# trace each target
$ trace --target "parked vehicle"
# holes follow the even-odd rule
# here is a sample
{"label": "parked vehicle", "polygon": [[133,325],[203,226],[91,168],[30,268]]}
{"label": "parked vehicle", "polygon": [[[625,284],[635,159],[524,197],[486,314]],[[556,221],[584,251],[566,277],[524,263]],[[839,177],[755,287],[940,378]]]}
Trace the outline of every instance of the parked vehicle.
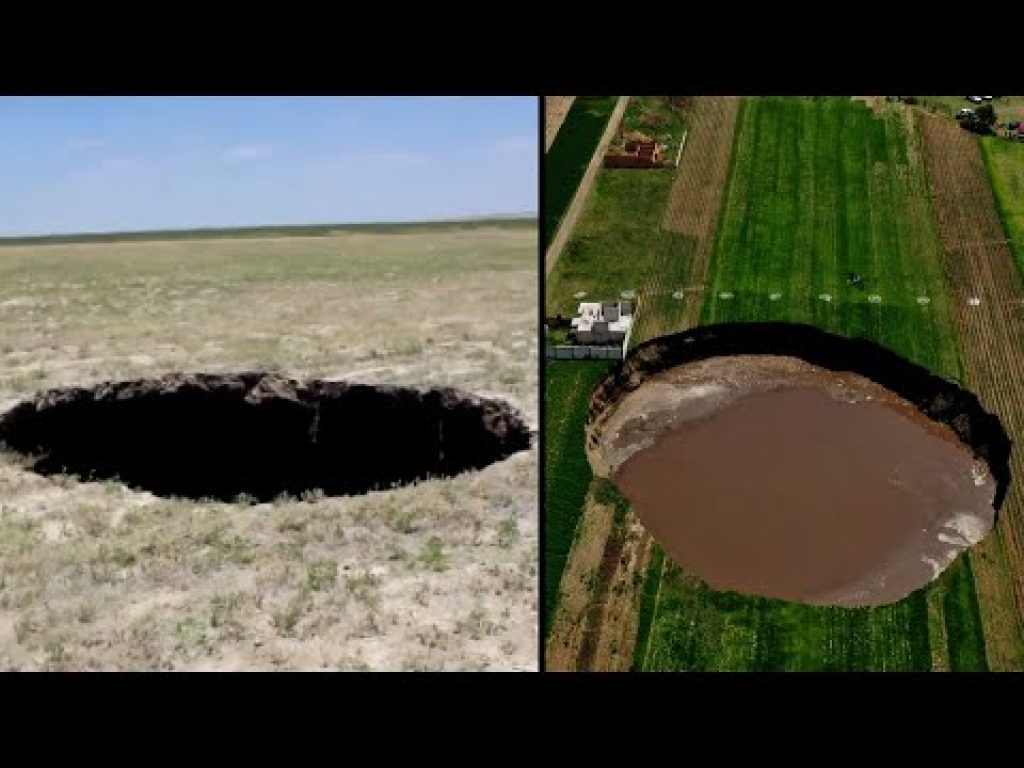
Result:
{"label": "parked vehicle", "polygon": [[984,101],[983,97],[979,96],[967,96],[966,99],[973,103],[979,104]]}

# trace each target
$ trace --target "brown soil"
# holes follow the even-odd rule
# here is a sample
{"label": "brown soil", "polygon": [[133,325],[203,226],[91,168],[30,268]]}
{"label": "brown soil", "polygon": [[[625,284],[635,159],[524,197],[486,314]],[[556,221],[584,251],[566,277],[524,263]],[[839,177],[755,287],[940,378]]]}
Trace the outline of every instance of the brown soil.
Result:
{"label": "brown soil", "polygon": [[638,430],[658,435],[650,447],[634,451],[616,470],[615,478],[652,534],[676,561],[718,588],[812,603],[851,606],[884,604],[898,600],[935,578],[963,549],[979,540],[992,526],[994,481],[977,471],[971,455],[945,430],[916,415],[912,406],[896,407],[889,395],[859,377],[835,375],[803,364],[798,383],[782,384],[793,362],[721,358],[694,363],[712,383],[715,368],[746,367],[759,376],[746,391],[717,392],[713,383],[684,391],[671,411],[633,413],[626,442],[634,446]]}
{"label": "brown soil", "polygon": [[550,671],[573,671],[587,668],[580,666],[580,659],[589,634],[603,631],[599,615],[595,616],[595,607],[600,607],[597,601],[603,554],[613,533],[615,511],[609,506],[596,502],[592,493],[588,493],[570,556],[562,576],[558,605],[545,651],[545,668]]}
{"label": "brown soil", "polygon": [[632,337],[638,342],[694,326],[698,321],[706,274],[713,245],[721,199],[727,178],[739,101],[736,97],[696,97],[684,100],[683,115],[688,134],[662,222],[663,228],[693,238],[693,247],[676,257],[691,260],[689,285],[677,312],[644,312],[645,308],[659,297],[679,291],[680,286],[665,282],[665,276],[676,272],[667,268],[654,271],[649,282],[641,287],[638,293],[638,321]]}
{"label": "brown soil", "polygon": [[[926,160],[946,268],[962,339],[961,346],[967,381],[986,407],[998,414],[1010,435],[1019,440],[1024,434],[1024,302],[1024,289],[1001,225],[977,138],[950,121],[935,117],[923,117],[922,126]],[[1024,477],[1024,452],[1017,450],[1010,456],[1011,477],[1019,478],[1010,484],[997,533],[979,549],[980,557],[972,557],[990,664],[994,669],[1019,669],[1024,663],[1024,493],[1019,477]]]}
{"label": "brown soil", "polygon": [[576,97],[572,96],[544,96],[545,118],[545,153],[549,150]]}

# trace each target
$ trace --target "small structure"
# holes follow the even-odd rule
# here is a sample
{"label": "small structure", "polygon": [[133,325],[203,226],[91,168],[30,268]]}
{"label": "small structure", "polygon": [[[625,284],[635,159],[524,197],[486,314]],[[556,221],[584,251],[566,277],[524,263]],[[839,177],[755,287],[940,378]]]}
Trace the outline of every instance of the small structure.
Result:
{"label": "small structure", "polygon": [[581,302],[576,316],[569,321],[568,344],[547,344],[546,357],[556,359],[608,359],[619,360],[624,359],[634,319],[632,301],[613,302]]}
{"label": "small structure", "polygon": [[639,131],[630,131],[622,135],[623,144],[621,149],[611,149],[605,157],[604,166],[608,168],[654,168],[662,166],[662,159],[663,147],[654,139]]}

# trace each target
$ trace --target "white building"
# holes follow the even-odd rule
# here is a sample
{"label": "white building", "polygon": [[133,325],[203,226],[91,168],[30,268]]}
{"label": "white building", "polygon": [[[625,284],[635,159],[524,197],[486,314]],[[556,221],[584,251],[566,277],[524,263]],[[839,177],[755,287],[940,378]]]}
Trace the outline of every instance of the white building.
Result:
{"label": "white building", "polygon": [[572,319],[570,336],[580,345],[612,346],[621,346],[625,348],[633,321],[632,302],[625,301],[613,303],[584,302],[579,305],[578,316]]}

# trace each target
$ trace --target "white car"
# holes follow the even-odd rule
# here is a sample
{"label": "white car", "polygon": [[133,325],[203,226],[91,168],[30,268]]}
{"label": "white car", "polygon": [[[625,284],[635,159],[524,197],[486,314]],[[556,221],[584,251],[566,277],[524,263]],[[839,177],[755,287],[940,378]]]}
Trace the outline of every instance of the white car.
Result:
{"label": "white car", "polygon": [[966,96],[967,100],[973,103],[981,103],[985,100],[980,96]]}

